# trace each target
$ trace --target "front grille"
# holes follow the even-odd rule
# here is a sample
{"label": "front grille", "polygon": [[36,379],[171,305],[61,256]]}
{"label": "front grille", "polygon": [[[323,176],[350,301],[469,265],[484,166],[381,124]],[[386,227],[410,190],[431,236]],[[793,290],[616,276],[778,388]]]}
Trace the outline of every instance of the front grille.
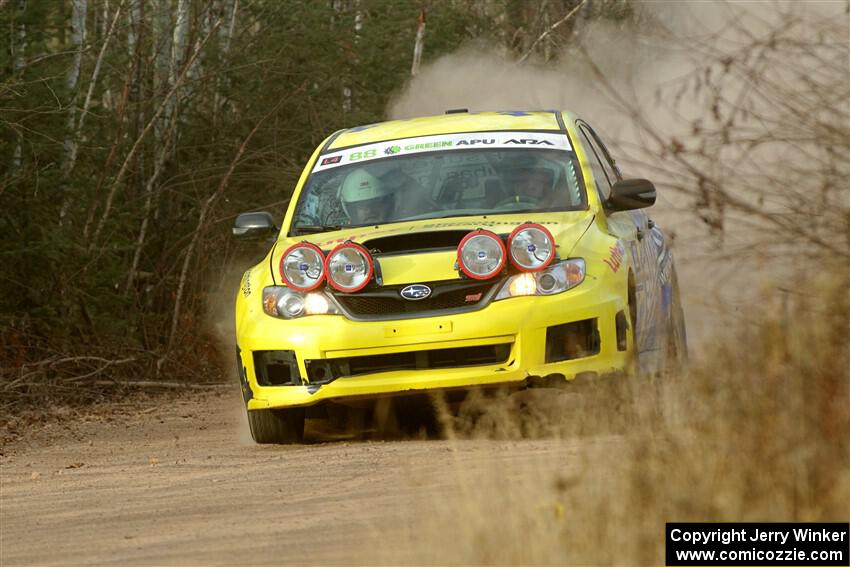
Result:
{"label": "front grille", "polygon": [[483,307],[489,303],[492,294],[501,282],[501,278],[496,282],[448,282],[427,284],[432,290],[431,295],[424,299],[412,301],[401,297],[400,292],[406,285],[384,287],[379,291],[350,294],[338,293],[334,294],[337,301],[348,314],[357,319],[373,320],[437,315],[441,312],[451,310],[455,312],[473,311]]}
{"label": "front grille", "polygon": [[506,362],[510,354],[511,343],[502,344],[429,350],[421,351],[318,360],[305,360],[311,384],[325,384],[343,376],[353,376],[399,370],[413,370],[463,367],[500,364]]}

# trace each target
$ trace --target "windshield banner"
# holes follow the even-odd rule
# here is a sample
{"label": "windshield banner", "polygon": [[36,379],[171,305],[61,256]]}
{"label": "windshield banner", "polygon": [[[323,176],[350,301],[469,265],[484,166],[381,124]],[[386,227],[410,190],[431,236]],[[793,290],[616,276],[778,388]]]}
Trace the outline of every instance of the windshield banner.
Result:
{"label": "windshield banner", "polygon": [[533,148],[571,150],[567,136],[563,133],[552,133],[508,131],[506,132],[477,132],[427,136],[380,142],[348,148],[335,152],[319,156],[313,171],[318,172],[341,166],[389,157],[428,152],[469,149],[510,148]]}

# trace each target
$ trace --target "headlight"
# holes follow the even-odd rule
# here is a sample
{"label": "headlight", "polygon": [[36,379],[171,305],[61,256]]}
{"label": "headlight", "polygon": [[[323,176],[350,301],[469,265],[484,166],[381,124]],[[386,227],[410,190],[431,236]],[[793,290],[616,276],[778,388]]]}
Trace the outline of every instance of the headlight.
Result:
{"label": "headlight", "polygon": [[370,280],[374,272],[371,256],[365,248],[355,243],[347,242],[338,246],[331,251],[325,263],[325,269],[330,285],[341,292],[357,292],[366,286]]}
{"label": "headlight", "polygon": [[461,240],[458,249],[458,267],[470,278],[481,280],[488,279],[501,271],[506,261],[506,253],[505,246],[497,235],[489,231],[479,229],[468,234]]}
{"label": "headlight", "polygon": [[517,269],[527,272],[537,272],[543,270],[551,263],[555,256],[555,243],[551,234],[543,225],[527,223],[517,227],[510,235],[508,239],[508,246],[511,262]]}
{"label": "headlight", "polygon": [[322,292],[302,293],[283,286],[270,286],[263,289],[263,309],[266,314],[277,318],[291,319],[306,315],[339,314],[339,310],[333,302]]}
{"label": "headlight", "polygon": [[292,246],[285,251],[281,258],[279,269],[282,277],[291,289],[303,292],[311,291],[319,287],[325,278],[324,257],[320,247],[305,241]]}
{"label": "headlight", "polygon": [[541,295],[551,295],[563,292],[578,285],[585,279],[585,262],[581,258],[563,261],[549,267],[542,271],[534,273],[523,273],[511,277],[505,282],[495,298],[497,300],[520,296]]}

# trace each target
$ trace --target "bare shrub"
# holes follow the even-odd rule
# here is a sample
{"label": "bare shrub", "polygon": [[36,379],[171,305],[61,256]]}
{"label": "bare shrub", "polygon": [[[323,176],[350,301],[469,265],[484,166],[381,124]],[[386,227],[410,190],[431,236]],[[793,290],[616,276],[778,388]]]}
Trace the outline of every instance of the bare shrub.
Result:
{"label": "bare shrub", "polygon": [[[532,411],[517,411],[519,402],[507,395],[475,399],[460,417],[448,419],[449,437],[462,444],[465,439],[512,439],[525,444],[540,444],[540,454],[520,463],[494,453],[492,467],[485,471],[466,470],[458,461],[457,485],[446,488],[447,498],[434,503],[433,514],[423,514],[410,528],[420,542],[430,542],[418,557],[437,563],[480,564],[662,564],[664,523],[672,521],[847,521],[850,457],[847,432],[850,428],[850,359],[845,338],[850,319],[847,276],[840,271],[838,276],[816,283],[816,292],[789,294],[766,288],[762,302],[741,325],[708,347],[708,355],[685,373],[665,377],[660,392],[662,415],[639,411],[615,426],[626,435],[608,435],[611,416],[624,412],[608,391],[585,397],[568,395]],[[645,379],[631,378],[633,399],[638,406],[654,403],[652,387]]]}
{"label": "bare shrub", "polygon": [[680,76],[662,82],[636,85],[642,76],[634,77],[628,89],[611,81],[597,64],[597,54],[583,50],[594,80],[626,115],[635,132],[620,140],[625,163],[651,177],[657,185],[686,197],[687,207],[724,246],[726,255],[825,257],[850,258],[850,75],[846,66],[850,56],[847,13],[840,4],[775,3],[768,6],[717,2],[709,6],[720,24],[690,36],[665,27],[665,22],[657,16],[651,35],[668,49],[687,54]]}

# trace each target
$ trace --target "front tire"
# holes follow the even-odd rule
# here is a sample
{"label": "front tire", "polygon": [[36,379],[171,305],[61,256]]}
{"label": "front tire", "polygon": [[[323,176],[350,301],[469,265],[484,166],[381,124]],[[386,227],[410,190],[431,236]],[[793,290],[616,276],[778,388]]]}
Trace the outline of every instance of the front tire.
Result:
{"label": "front tire", "polygon": [[303,439],[305,416],[304,408],[294,408],[290,409],[273,409],[247,410],[248,421],[251,434],[254,441],[259,444],[287,444],[300,443]]}
{"label": "front tire", "polygon": [[665,370],[667,374],[679,372],[687,366],[688,358],[688,352],[685,319],[681,301],[678,279],[674,268],[671,279],[671,301],[669,317],[667,327],[667,339],[665,347]]}

